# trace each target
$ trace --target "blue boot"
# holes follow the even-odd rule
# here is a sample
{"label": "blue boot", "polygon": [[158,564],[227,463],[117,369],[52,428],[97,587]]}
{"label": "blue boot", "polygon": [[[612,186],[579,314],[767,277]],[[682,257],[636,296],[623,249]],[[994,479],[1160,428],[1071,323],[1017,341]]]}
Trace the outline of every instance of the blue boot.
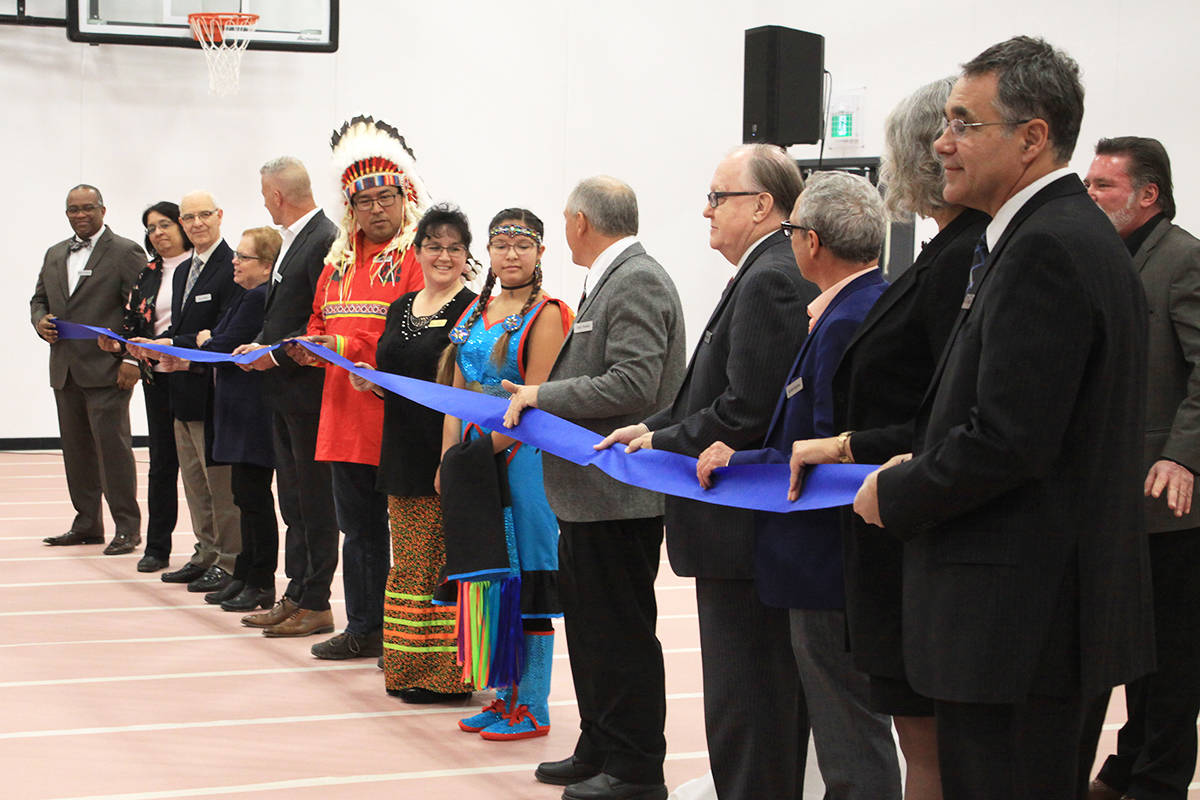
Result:
{"label": "blue boot", "polygon": [[481,737],[488,740],[503,741],[521,739],[547,735],[550,729],[548,701],[553,651],[553,631],[525,634],[526,664],[515,698],[515,706],[506,717],[480,730]]}
{"label": "blue boot", "polygon": [[512,692],[510,688],[497,689],[496,697],[490,705],[484,707],[482,711],[472,716],[459,720],[458,724],[461,730],[472,733],[479,732],[496,723],[505,721],[511,712],[510,705],[510,700]]}

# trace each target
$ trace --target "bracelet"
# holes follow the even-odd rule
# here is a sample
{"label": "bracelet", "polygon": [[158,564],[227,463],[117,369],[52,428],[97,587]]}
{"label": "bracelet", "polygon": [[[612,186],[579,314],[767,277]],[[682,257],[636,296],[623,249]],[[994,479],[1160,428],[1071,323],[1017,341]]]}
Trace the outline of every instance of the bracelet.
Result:
{"label": "bracelet", "polygon": [[854,431],[845,431],[836,436],[836,442],[838,449],[839,463],[854,463],[854,459],[849,449],[849,440]]}

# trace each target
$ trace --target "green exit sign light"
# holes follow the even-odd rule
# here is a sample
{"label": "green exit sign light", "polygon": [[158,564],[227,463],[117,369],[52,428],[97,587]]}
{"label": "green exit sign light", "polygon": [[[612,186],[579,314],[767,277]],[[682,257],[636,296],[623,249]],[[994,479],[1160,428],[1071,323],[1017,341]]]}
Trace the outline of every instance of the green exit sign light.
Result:
{"label": "green exit sign light", "polygon": [[834,115],[831,122],[831,138],[838,139],[853,138],[853,115],[848,112],[842,112]]}

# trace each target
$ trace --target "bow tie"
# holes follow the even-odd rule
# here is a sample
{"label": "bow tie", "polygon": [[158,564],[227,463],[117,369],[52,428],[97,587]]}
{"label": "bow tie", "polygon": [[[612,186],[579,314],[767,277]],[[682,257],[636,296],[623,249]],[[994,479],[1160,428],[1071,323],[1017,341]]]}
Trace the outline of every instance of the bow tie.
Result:
{"label": "bow tie", "polygon": [[73,237],[68,246],[70,254],[76,252],[82,249],[89,249],[92,247],[92,243],[91,239],[86,240],[82,240],[77,237]]}

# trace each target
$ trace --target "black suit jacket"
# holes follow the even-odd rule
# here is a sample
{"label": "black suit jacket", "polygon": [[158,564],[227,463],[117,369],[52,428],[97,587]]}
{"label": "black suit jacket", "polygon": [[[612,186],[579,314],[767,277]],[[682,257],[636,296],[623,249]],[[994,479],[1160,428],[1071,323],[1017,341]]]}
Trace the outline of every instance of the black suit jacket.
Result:
{"label": "black suit jacket", "polygon": [[884,529],[904,539],[904,659],[910,683],[922,695],[959,702],[1013,703],[1032,693],[1089,696],[1148,671],[1153,662],[1146,539],[1139,532],[1147,309],[1129,255],[1107,218],[1088,197],[1079,179],[1071,174],[1044,187],[1018,211],[986,261],[971,308],[961,311],[918,417],[916,458],[879,474],[879,497]]}
{"label": "black suit jacket", "polygon": [[[973,252],[990,219],[985,213],[969,209],[962,212],[924,246],[916,261],[880,297],[851,339],[832,379],[834,432],[852,430],[851,449],[857,463],[880,464],[892,456],[913,450],[913,421],[960,308],[966,287]],[[901,650],[901,541],[843,508],[843,555],[847,616],[853,658],[858,669],[877,676],[904,678]]]}
{"label": "black suit jacket", "polygon": [[[289,337],[304,335],[311,312],[316,287],[329,249],[338,234],[338,227],[319,210],[299,233],[275,269],[279,279],[270,283],[262,328],[254,340],[261,344],[273,344]],[[271,353],[279,366],[263,373],[263,397],[269,407],[281,413],[300,413],[316,415],[320,413],[324,372],[321,367],[303,367],[290,360],[281,347]]]}
{"label": "black suit jacket", "polygon": [[[187,278],[191,265],[190,260],[180,264],[173,273],[172,323],[166,334],[176,347],[196,348],[196,334],[202,330],[213,330],[226,309],[245,291],[233,281],[232,249],[222,240],[211,253],[190,294],[184,297]],[[185,421],[198,421],[206,419],[212,387],[212,378],[209,370],[194,364],[193,370],[170,373],[170,403],[174,418]]]}
{"label": "black suit jacket", "polygon": [[[806,305],[818,295],[818,288],[800,276],[788,239],[776,231],[756,247],[728,285],[704,329],[673,404],[644,421],[653,432],[653,447],[695,456],[718,440],[737,450],[759,446],[763,439],[786,375],[807,333]],[[682,576],[752,579],[753,514],[749,511],[668,496],[665,506],[667,548],[673,571]]]}
{"label": "black suit jacket", "polygon": [[[225,363],[209,366],[215,373],[213,408],[212,456],[216,461],[226,463],[248,463],[266,467],[274,466],[271,418],[263,402],[262,379],[265,373],[256,371],[246,372],[236,365]],[[201,349],[216,352],[231,352],[239,345],[249,340],[262,325],[267,286],[261,285],[243,293],[232,301]]]}

